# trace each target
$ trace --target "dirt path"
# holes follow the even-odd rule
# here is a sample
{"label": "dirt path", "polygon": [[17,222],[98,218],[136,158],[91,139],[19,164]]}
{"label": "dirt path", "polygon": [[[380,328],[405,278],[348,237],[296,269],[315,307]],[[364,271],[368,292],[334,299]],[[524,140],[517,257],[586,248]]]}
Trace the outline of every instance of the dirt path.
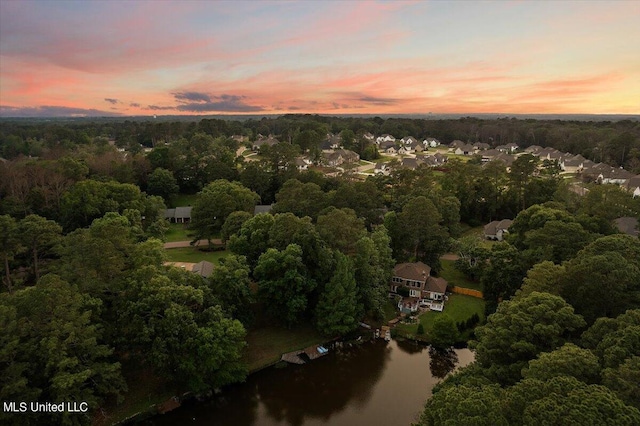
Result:
{"label": "dirt path", "polygon": [[[172,242],[164,243],[164,248],[167,249],[176,248],[191,247],[191,241],[180,241],[176,242]],[[195,243],[194,246],[205,246],[209,243],[206,239],[204,240],[200,240]],[[221,245],[222,241],[219,239],[212,239],[211,242],[216,245]]]}

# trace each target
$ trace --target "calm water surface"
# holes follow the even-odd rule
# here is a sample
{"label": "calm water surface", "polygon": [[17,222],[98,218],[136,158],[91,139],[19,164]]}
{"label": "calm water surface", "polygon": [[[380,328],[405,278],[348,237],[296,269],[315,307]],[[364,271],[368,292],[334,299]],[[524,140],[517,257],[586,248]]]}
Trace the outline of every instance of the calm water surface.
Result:
{"label": "calm water surface", "polygon": [[359,425],[376,426],[408,425],[417,419],[425,402],[431,395],[431,388],[452,370],[473,362],[474,354],[468,349],[453,350],[446,354],[430,353],[428,348],[405,342],[377,340],[354,347],[334,350],[328,355],[304,365],[288,365],[285,369],[269,368],[248,377],[245,383],[228,387],[219,395],[208,401],[200,402],[188,402],[179,409],[146,421],[144,425],[207,425],[234,426],[257,425],[261,426],[284,425],[306,426],[319,425],[355,426]]}

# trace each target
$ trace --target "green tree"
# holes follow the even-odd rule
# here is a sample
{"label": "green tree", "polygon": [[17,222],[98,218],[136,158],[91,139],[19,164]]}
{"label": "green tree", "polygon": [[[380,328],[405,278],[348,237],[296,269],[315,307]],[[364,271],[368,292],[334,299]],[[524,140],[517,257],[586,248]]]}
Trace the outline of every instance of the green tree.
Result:
{"label": "green tree", "polygon": [[412,199],[404,205],[401,213],[397,215],[397,224],[391,238],[396,239],[403,252],[404,256],[396,255],[399,259],[408,255],[417,260],[421,260],[437,270],[440,255],[444,253],[448,247],[449,239],[447,230],[441,224],[442,218],[432,201],[423,196]]}
{"label": "green tree", "polygon": [[533,230],[526,233],[524,244],[531,249],[538,250],[544,254],[544,258],[552,261],[558,264],[566,260],[573,258],[577,253],[589,243],[594,240],[596,236],[584,230],[580,224],[575,222],[567,222],[551,220],[546,222],[542,228]]}
{"label": "green tree", "polygon": [[171,274],[164,274],[156,267],[146,267],[138,270],[129,277],[126,290],[117,302],[120,316],[118,320],[120,346],[151,365],[156,371],[176,383],[187,386],[194,391],[202,391],[242,380],[246,374],[246,368],[242,361],[243,350],[246,344],[244,340],[246,332],[241,323],[225,316],[220,306],[205,304],[204,289],[194,286],[198,277],[190,273],[173,268]]}
{"label": "green tree", "polygon": [[220,303],[225,312],[230,316],[239,320],[244,324],[248,324],[251,319],[251,316],[249,307],[253,300],[250,288],[251,281],[249,277],[250,271],[245,258],[241,256],[228,256],[220,260],[220,264],[214,268],[209,280],[214,296]]}
{"label": "green tree", "polygon": [[455,344],[459,337],[459,332],[453,319],[447,315],[443,314],[438,316],[433,323],[431,332],[429,335],[429,342],[436,348],[443,349],[448,348]]}
{"label": "green tree", "polygon": [[284,250],[291,244],[295,244],[301,248],[303,262],[306,267],[310,277],[319,285],[326,283],[331,274],[333,265],[332,255],[319,235],[316,229],[311,222],[309,217],[300,218],[290,213],[282,213],[274,215],[274,222],[269,235],[269,246],[280,250]]}
{"label": "green tree", "polygon": [[20,238],[31,253],[33,263],[32,263],[34,274],[36,280],[40,279],[40,273],[39,262],[41,255],[58,243],[63,229],[55,222],[36,215],[29,215],[20,221],[19,226]]}
{"label": "green tree", "polygon": [[560,295],[566,299],[585,319],[590,324],[600,317],[604,316],[611,317],[621,314],[626,310],[640,307],[640,270],[633,261],[616,252],[604,252],[600,254],[592,254],[586,252],[581,254],[566,264],[566,272],[560,279]]}
{"label": "green tree", "polygon": [[354,253],[356,244],[359,238],[366,234],[363,220],[357,217],[355,211],[347,208],[339,209],[331,207],[328,211],[318,217],[316,228],[320,236],[327,244],[330,248],[338,250],[346,254],[350,255]]}
{"label": "green tree", "polygon": [[507,401],[524,400],[522,412],[518,409],[512,419],[526,425],[552,424],[597,425],[605,424],[618,425],[631,425],[640,423],[640,412],[635,408],[627,406],[610,390],[603,386],[585,384],[572,377],[556,377],[544,382],[529,379],[522,382],[507,392]]}
{"label": "green tree", "polygon": [[476,361],[485,369],[487,376],[500,383],[513,384],[521,378],[521,370],[540,353],[553,350],[563,345],[571,334],[585,325],[584,320],[560,297],[545,293],[534,292],[526,297],[501,303],[495,313],[488,317],[487,324],[475,329],[476,339],[472,344],[476,351]]}
{"label": "green tree", "polygon": [[268,249],[259,259],[254,271],[254,277],[258,280],[260,300],[264,302],[267,311],[284,322],[289,326],[296,324],[304,315],[310,307],[308,306],[309,296],[316,286],[315,282],[309,278],[307,270],[302,260],[302,248],[292,243],[282,251],[272,248]]}
{"label": "green tree", "polygon": [[608,368],[603,371],[602,376],[603,385],[614,391],[625,403],[640,409],[640,388],[637,383],[640,383],[640,356],[634,355],[627,359],[617,368]]}
{"label": "green tree", "polygon": [[516,297],[524,297],[534,292],[551,293],[549,294],[559,295],[559,278],[564,275],[565,271],[564,265],[557,265],[550,261],[544,261],[535,265],[527,271],[527,274],[523,281],[522,287],[516,293]]}
{"label": "green tree", "polygon": [[301,218],[307,216],[313,219],[317,218],[318,213],[324,209],[327,205],[327,196],[317,184],[313,183],[303,183],[296,179],[287,180],[276,195],[276,203],[273,208],[273,213],[281,213],[290,212]]}
{"label": "green tree", "polygon": [[19,253],[21,249],[17,223],[15,219],[8,215],[0,215],[0,254],[2,257],[4,271],[3,278],[3,282],[9,292],[13,290],[11,273],[10,268],[10,263],[13,259],[15,255]]}
{"label": "green tree", "polygon": [[527,188],[532,179],[532,177],[539,161],[539,158],[529,154],[525,154],[515,159],[512,165],[509,173],[510,185],[511,189],[516,192],[519,201],[520,209],[523,210],[527,207]]}
{"label": "green tree", "polygon": [[498,385],[481,386],[477,387],[465,385],[459,386],[449,386],[437,392],[429,399],[421,416],[418,425],[423,426],[456,425],[499,426],[505,426],[509,424],[502,411],[504,392]]}
{"label": "green tree", "polygon": [[565,345],[551,352],[541,353],[538,358],[530,361],[528,367],[523,368],[522,375],[524,379],[534,379],[545,381],[557,376],[568,376],[573,377],[585,383],[595,383],[599,382],[600,368],[598,357],[587,349],[583,349],[571,343],[566,343]]}
{"label": "green tree", "polygon": [[227,245],[228,249],[237,254],[245,256],[250,267],[254,269],[260,256],[270,247],[269,242],[269,237],[275,222],[274,216],[270,214],[259,214],[244,222],[239,232],[231,236]]}
{"label": "green tree", "polygon": [[231,236],[237,234],[241,229],[243,224],[253,216],[252,214],[245,211],[237,211],[231,213],[227,218],[224,223],[221,230],[221,239],[224,243],[229,240]]}
{"label": "green tree", "polygon": [[[0,370],[3,374],[3,384],[0,390],[1,400],[35,401],[59,403],[65,401],[88,402],[90,410],[96,409],[105,397],[119,393],[126,388],[120,372],[120,365],[111,360],[112,349],[101,343],[102,332],[95,322],[100,306],[100,301],[83,294],[57,276],[48,274],[39,281],[36,286],[16,291],[11,294],[0,294],[0,340],[3,344],[0,350]],[[33,413],[23,415],[18,419],[0,413],[0,421],[23,425],[30,418],[37,424],[73,424],[83,420],[72,413]]]}
{"label": "green tree", "polygon": [[173,173],[169,170],[161,168],[156,168],[150,176],[149,176],[147,184],[147,192],[152,195],[161,196],[168,205],[172,197],[179,191],[179,187]]}
{"label": "green tree", "polygon": [[350,259],[340,252],[335,252],[336,265],[334,274],[325,287],[321,295],[316,309],[317,327],[323,334],[332,336],[339,335],[343,335],[357,328],[358,324],[357,311],[358,313],[356,285],[353,266]]}
{"label": "green tree", "polygon": [[254,209],[259,200],[259,196],[253,192],[236,182],[230,182],[226,180],[219,179],[206,186],[199,194],[192,211],[192,217],[190,226],[195,232],[195,236],[194,241],[201,239],[210,239],[221,231],[223,225],[228,216],[233,212],[238,211],[245,211],[252,214]]}
{"label": "green tree", "polygon": [[378,319],[382,319],[384,315],[384,306],[387,301],[388,287],[392,273],[392,269],[395,263],[392,257],[392,252],[390,246],[390,239],[384,226],[379,226],[368,236],[360,238],[356,244],[356,253],[354,257],[355,277],[357,285],[358,299],[358,306],[362,307],[364,311],[359,316],[369,314]]}

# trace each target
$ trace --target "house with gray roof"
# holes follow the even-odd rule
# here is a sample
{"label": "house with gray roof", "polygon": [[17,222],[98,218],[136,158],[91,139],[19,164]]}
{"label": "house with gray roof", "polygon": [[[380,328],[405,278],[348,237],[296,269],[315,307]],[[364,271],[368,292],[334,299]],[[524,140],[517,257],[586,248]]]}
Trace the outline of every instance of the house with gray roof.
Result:
{"label": "house with gray roof", "polygon": [[627,190],[632,193],[633,197],[640,197],[640,174],[630,178],[626,181],[624,185]]}
{"label": "house with gray roof", "polygon": [[639,222],[637,218],[633,217],[621,217],[614,220],[614,224],[620,233],[632,236],[637,238],[639,235]]}
{"label": "house with gray roof", "polygon": [[256,205],[254,208],[254,215],[265,213],[270,213],[272,209],[273,205],[272,204],[270,205]]}
{"label": "house with gray roof", "polygon": [[193,266],[192,271],[193,272],[199,275],[204,278],[208,278],[212,273],[214,268],[214,265],[210,262],[206,261],[202,261],[198,263],[197,263]]}
{"label": "house with gray roof", "polygon": [[252,148],[254,151],[258,151],[261,147],[266,146],[273,146],[279,143],[279,141],[272,137],[271,136],[264,138],[264,137],[257,140],[252,144]]}
{"label": "house with gray roof", "polygon": [[173,223],[185,223],[190,222],[191,218],[192,206],[186,207],[178,207],[170,209],[165,209],[164,214],[163,212],[163,217]]}
{"label": "house with gray roof", "polygon": [[505,219],[500,221],[493,221],[488,224],[484,226],[484,233],[485,239],[492,240],[502,241],[507,233],[509,228],[513,222],[513,221],[509,219]]}

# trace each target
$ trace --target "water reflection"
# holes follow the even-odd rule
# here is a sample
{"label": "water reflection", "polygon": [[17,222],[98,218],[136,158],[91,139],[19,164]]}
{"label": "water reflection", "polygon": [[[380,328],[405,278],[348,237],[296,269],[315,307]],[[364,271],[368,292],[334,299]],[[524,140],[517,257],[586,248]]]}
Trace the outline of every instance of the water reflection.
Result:
{"label": "water reflection", "polygon": [[454,370],[458,361],[458,357],[456,353],[453,349],[441,349],[439,350],[431,347],[429,348],[430,364],[430,369],[432,376],[441,379]]}
{"label": "water reflection", "polygon": [[434,385],[455,366],[458,356],[465,365],[472,361],[473,355],[467,348],[446,353],[432,353],[425,347],[411,342],[379,341],[333,352],[324,357],[301,366],[290,366],[280,369],[272,368],[264,370],[249,377],[246,383],[229,387],[220,395],[207,402],[189,402],[173,412],[147,420],[145,425],[169,425],[182,424],[228,426],[259,425],[263,426],[282,425],[306,426],[330,424],[335,425],[406,425],[416,420]]}

